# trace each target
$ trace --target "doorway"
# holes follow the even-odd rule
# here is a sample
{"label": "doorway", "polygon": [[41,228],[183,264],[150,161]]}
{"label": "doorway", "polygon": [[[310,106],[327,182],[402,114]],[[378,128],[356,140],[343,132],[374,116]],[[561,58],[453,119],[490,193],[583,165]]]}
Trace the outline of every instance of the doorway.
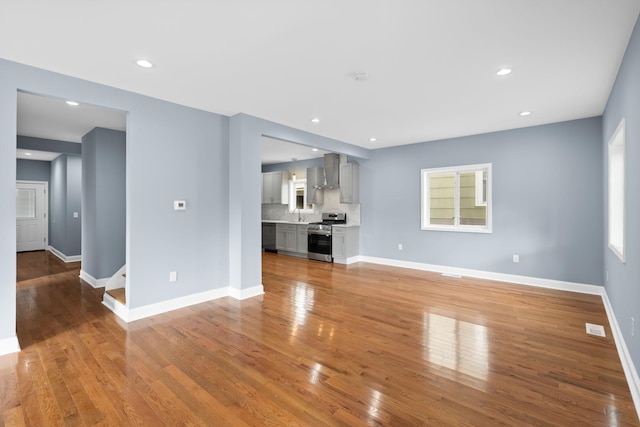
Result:
{"label": "doorway", "polygon": [[47,197],[48,189],[48,183],[35,181],[16,181],[16,252],[21,252],[43,250],[47,249],[48,235],[48,201]]}

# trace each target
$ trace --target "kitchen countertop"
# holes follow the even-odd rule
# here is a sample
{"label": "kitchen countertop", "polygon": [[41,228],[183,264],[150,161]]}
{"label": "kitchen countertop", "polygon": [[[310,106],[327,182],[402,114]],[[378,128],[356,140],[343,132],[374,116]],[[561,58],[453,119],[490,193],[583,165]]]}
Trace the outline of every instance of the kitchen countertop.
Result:
{"label": "kitchen countertop", "polygon": [[278,220],[262,220],[262,223],[267,223],[286,224],[294,224],[308,225],[309,223],[310,222],[300,221],[296,221]]}
{"label": "kitchen countertop", "polygon": [[[296,221],[278,220],[263,220],[260,222],[265,223],[285,224],[289,224],[296,225],[298,224],[303,225],[307,225],[311,223],[309,222],[304,221],[300,222]],[[333,227],[343,228],[360,227],[360,224],[334,224]]]}

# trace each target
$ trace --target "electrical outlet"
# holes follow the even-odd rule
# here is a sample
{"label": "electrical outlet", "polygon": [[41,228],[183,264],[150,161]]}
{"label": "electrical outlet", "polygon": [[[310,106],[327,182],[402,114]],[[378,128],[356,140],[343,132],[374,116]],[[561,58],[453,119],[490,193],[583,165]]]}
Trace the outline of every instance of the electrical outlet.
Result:
{"label": "electrical outlet", "polygon": [[401,243],[398,244],[398,249],[399,251],[403,251],[403,244]]}
{"label": "electrical outlet", "polygon": [[515,254],[514,253],[512,260],[513,258],[513,263],[519,263],[519,255]]}
{"label": "electrical outlet", "polygon": [[176,282],[177,280],[177,272],[173,271],[174,272],[170,272],[169,277],[169,282]]}

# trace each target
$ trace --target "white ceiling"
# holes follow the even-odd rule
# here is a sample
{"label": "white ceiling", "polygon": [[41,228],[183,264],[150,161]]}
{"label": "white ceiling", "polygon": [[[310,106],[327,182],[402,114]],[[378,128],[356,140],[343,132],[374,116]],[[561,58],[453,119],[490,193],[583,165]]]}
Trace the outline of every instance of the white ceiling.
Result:
{"label": "white ceiling", "polygon": [[262,137],[262,164],[274,164],[305,160],[322,157],[328,152],[312,147],[295,144],[267,137]]}
{"label": "white ceiling", "polygon": [[18,91],[17,98],[17,131],[18,135],[56,140],[70,142],[81,143],[81,138],[96,127],[126,131],[126,113],[120,111],[84,104],[73,106],[67,105],[65,100],[31,94]]}
{"label": "white ceiling", "polygon": [[[68,105],[65,100],[47,97],[18,91],[17,96],[17,135],[60,141],[81,143],[81,138],[94,128],[98,127],[126,131],[126,113],[120,111],[84,104],[73,106]],[[44,151],[16,149],[16,158],[29,160],[50,161],[56,158],[60,153],[52,151]]]}
{"label": "white ceiling", "polygon": [[42,151],[29,150],[21,149],[16,149],[16,158],[19,159],[31,160],[44,161],[52,161],[61,154],[56,152]]}
{"label": "white ceiling", "polygon": [[[639,0],[236,0],[116,0],[112,1],[60,0],[54,2],[0,0],[0,57],[229,116],[241,112],[364,147],[377,148],[595,116],[602,113],[640,8]],[[156,65],[149,70],[135,66],[135,60],[145,57]],[[514,73],[500,79],[494,74],[500,67],[511,67]],[[366,81],[355,81],[353,73],[368,73]],[[518,115],[523,109],[534,113],[526,118]],[[312,117],[320,118],[320,123],[310,123]]]}

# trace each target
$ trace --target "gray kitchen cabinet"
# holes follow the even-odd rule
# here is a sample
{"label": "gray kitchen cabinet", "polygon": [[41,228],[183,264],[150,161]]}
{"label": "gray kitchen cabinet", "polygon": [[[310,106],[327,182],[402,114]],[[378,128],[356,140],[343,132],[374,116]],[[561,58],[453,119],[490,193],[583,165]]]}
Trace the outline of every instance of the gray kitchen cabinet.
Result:
{"label": "gray kitchen cabinet", "polygon": [[320,167],[312,167],[307,169],[307,199],[308,203],[319,204],[324,204],[324,192],[322,188],[325,182],[324,168]]}
{"label": "gray kitchen cabinet", "polygon": [[308,254],[308,230],[307,232],[308,224],[298,224],[297,227],[297,252],[301,254]]}
{"label": "gray kitchen cabinet", "polygon": [[276,226],[276,249],[289,252],[297,252],[297,239],[298,241],[297,224],[281,224],[277,223]]}
{"label": "gray kitchen cabinet", "polygon": [[332,229],[332,256],[335,263],[344,264],[349,264],[349,259],[359,255],[359,227],[355,226],[347,227],[338,227],[334,226]]}
{"label": "gray kitchen cabinet", "polygon": [[289,177],[289,172],[285,171],[276,171],[274,172],[268,172],[262,173],[262,204],[288,204],[288,199],[289,191],[288,187]]}
{"label": "gray kitchen cabinet", "polygon": [[359,165],[355,163],[345,163],[340,165],[340,203],[347,204],[355,204],[359,203]]}

